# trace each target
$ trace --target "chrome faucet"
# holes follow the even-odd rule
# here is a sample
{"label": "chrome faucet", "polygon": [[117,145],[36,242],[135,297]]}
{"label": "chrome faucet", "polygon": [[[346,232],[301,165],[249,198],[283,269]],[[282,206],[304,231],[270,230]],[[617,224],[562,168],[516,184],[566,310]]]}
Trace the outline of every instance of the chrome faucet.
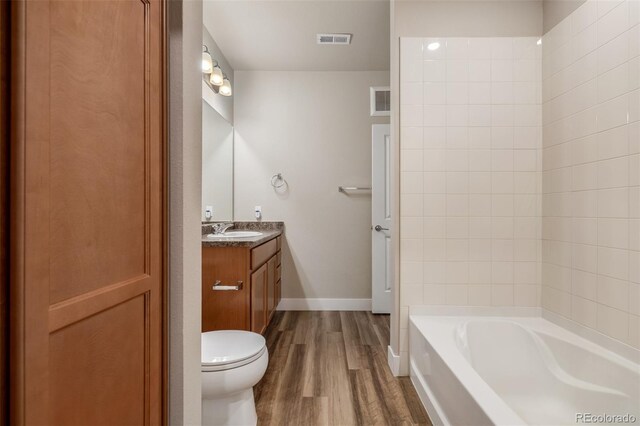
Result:
{"label": "chrome faucet", "polygon": [[217,223],[213,225],[213,234],[224,234],[227,230],[228,229],[233,227],[235,225],[232,223]]}

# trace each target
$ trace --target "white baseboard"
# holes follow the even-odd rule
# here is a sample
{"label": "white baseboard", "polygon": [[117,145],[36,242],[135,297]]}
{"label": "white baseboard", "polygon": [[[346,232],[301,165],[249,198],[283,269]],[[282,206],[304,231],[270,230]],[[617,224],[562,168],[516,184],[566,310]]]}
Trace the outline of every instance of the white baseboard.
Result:
{"label": "white baseboard", "polygon": [[349,299],[293,298],[282,298],[276,310],[283,311],[371,311],[371,299]]}
{"label": "white baseboard", "polygon": [[392,349],[391,345],[388,345],[388,364],[393,375],[396,377],[400,376],[400,364],[401,360],[400,356],[395,354]]}

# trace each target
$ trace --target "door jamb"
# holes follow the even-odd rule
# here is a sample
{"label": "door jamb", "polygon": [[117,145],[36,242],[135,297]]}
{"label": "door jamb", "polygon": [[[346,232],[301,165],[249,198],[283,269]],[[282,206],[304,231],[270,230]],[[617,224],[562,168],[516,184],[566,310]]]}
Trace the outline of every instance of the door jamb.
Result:
{"label": "door jamb", "polygon": [[10,117],[9,113],[10,69],[10,2],[3,2],[0,6],[0,425],[8,424],[9,391],[8,393],[9,381],[8,377],[9,369],[9,347],[8,343],[9,335],[8,319],[9,311],[9,219],[9,141],[9,130]]}

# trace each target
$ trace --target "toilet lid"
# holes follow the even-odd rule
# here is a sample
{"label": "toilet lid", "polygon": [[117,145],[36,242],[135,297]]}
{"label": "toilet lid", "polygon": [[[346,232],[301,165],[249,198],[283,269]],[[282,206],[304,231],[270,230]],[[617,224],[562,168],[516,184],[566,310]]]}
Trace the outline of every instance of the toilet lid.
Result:
{"label": "toilet lid", "polygon": [[206,332],[201,334],[202,354],[201,361],[203,367],[212,367],[225,366],[229,367],[232,364],[237,364],[255,357],[263,352],[265,348],[265,338],[259,334],[246,331],[232,330]]}

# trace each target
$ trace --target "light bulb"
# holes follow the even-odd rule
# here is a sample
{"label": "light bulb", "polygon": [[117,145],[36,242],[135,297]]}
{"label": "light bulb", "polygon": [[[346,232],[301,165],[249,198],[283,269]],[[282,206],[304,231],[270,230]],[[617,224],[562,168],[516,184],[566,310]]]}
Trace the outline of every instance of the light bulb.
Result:
{"label": "light bulb", "polygon": [[202,56],[202,72],[207,74],[212,72],[212,67],[213,67],[212,63],[212,59],[208,51],[203,51]]}
{"label": "light bulb", "polygon": [[440,43],[438,42],[432,42],[427,45],[427,49],[431,51],[435,51],[435,50],[439,49],[440,45]]}
{"label": "light bulb", "polygon": [[220,85],[219,93],[223,96],[227,96],[227,97],[232,95],[232,91],[230,82],[226,76],[223,80],[223,83],[221,87]]}
{"label": "light bulb", "polygon": [[218,86],[222,86],[224,82],[224,77],[221,68],[217,65],[215,65],[211,71],[210,80],[209,80],[212,85]]}

